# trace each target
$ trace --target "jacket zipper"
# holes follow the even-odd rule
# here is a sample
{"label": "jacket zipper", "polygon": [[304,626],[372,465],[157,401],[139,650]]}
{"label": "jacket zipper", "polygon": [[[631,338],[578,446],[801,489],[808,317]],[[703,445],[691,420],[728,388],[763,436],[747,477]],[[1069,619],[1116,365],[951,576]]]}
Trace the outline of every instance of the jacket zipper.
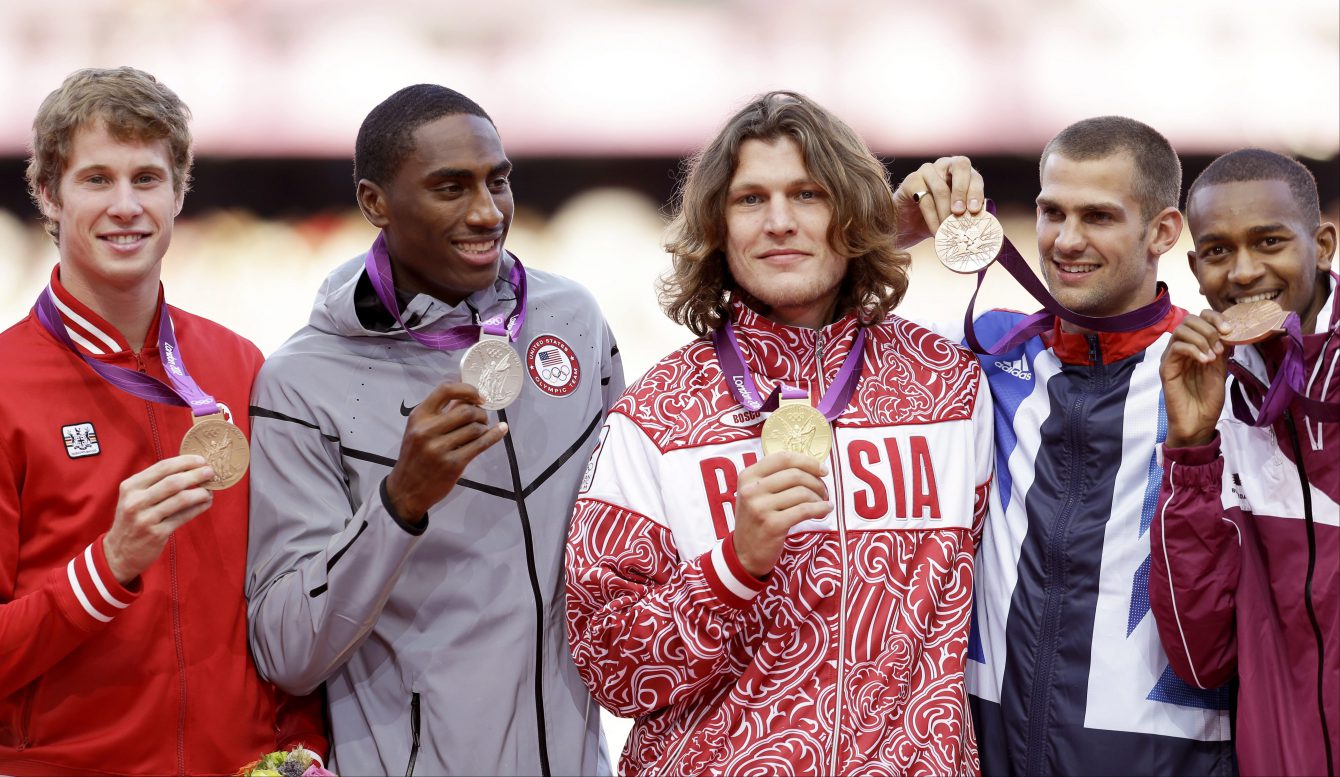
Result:
{"label": "jacket zipper", "polygon": [[[528,574],[535,606],[536,630],[534,676],[534,693],[537,723],[538,753],[543,777],[550,777],[551,773],[549,761],[543,691],[543,673],[544,623],[543,599],[534,557],[533,540],[513,439],[510,433],[503,438],[513,481],[514,496],[523,533]],[[500,422],[507,423],[506,410],[499,409],[498,414]]]}
{"label": "jacket zipper", "polygon": [[411,728],[411,747],[405,777],[412,777],[420,748],[421,714],[420,693],[413,692],[411,698],[410,718]]}
{"label": "jacket zipper", "polygon": [[1092,372],[1086,389],[1078,394],[1072,402],[1067,419],[1066,445],[1068,453],[1066,497],[1047,540],[1044,561],[1045,578],[1044,585],[1045,597],[1041,631],[1038,637],[1028,712],[1028,735],[1025,754],[1027,767],[1025,773],[1032,775],[1049,775],[1045,762],[1049,711],[1064,578],[1062,559],[1070,521],[1083,496],[1082,477],[1085,462],[1079,454],[1079,445],[1083,438],[1089,398],[1092,392],[1106,385],[1106,368],[1103,363],[1100,344],[1097,335],[1086,335]]}
{"label": "jacket zipper", "polygon": [[[836,447],[836,430],[830,423],[828,427],[832,443],[829,454],[829,467],[833,477],[834,491],[831,495],[834,507],[834,517],[838,531],[840,567],[839,572],[839,611],[836,668],[837,672],[834,702],[834,722],[829,774],[839,775],[839,761],[844,704],[846,633],[846,606],[848,555],[845,526],[845,515],[842,508],[842,500],[838,497],[843,491]],[[821,329],[817,335],[815,350],[816,378],[816,388],[824,385],[824,358],[825,334]]]}
{"label": "jacket zipper", "polygon": [[[167,544],[173,638],[177,662],[179,691],[179,708],[177,726],[177,774],[186,775],[185,752],[186,748],[187,698],[186,667],[182,630],[178,568],[178,544],[175,531],[168,539]],[[163,460],[165,455],[152,403],[146,400],[145,405],[153,446],[155,462]],[[142,350],[133,352],[139,373],[148,374]]]}

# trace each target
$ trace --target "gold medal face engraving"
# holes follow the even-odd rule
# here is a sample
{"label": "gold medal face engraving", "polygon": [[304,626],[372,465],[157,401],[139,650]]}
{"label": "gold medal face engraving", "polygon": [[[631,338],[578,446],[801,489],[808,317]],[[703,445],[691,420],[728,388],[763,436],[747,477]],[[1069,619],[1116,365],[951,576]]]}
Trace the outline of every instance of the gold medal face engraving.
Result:
{"label": "gold medal face engraving", "polygon": [[832,442],[832,435],[828,420],[818,411],[809,405],[807,400],[783,400],[777,410],[771,413],[763,425],[762,434],[762,446],[765,455],[783,451],[792,451],[805,454],[820,460],[827,458]]}
{"label": "gold medal face engraving", "polygon": [[245,436],[237,426],[225,420],[222,413],[195,418],[194,424],[183,437],[180,448],[181,455],[200,455],[214,471],[214,477],[202,486],[208,490],[220,490],[228,488],[240,481],[245,474],[249,465],[249,447]]}
{"label": "gold medal face engraving", "polygon": [[1260,300],[1260,301],[1237,304],[1223,311],[1223,316],[1232,327],[1232,332],[1221,337],[1224,342],[1235,345],[1249,344],[1268,339],[1282,332],[1287,313],[1273,300]]}
{"label": "gold medal face engraving", "polygon": [[485,336],[467,350],[461,360],[461,380],[477,388],[485,400],[482,406],[490,411],[507,407],[520,395],[525,370],[520,358],[508,340],[500,337]]}
{"label": "gold medal face engraving", "polygon": [[1003,229],[998,220],[989,212],[983,211],[977,215],[949,216],[940,226],[935,235],[935,252],[944,266],[952,271],[965,274],[976,273],[994,262],[1003,245],[1004,239]]}

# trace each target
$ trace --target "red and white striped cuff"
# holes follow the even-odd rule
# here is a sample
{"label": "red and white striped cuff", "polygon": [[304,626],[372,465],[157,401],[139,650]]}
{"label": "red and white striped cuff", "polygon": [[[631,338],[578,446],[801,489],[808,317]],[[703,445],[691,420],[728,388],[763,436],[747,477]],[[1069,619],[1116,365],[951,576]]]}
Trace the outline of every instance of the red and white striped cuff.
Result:
{"label": "red and white striped cuff", "polygon": [[116,581],[108,566],[101,547],[102,538],[100,537],[84,549],[83,553],[70,560],[66,568],[67,577],[75,597],[84,612],[98,622],[110,622],[119,611],[126,608],[137,595],[129,591]]}
{"label": "red and white striped cuff", "polygon": [[766,581],[760,580],[748,573],[740,562],[734,548],[733,533],[717,543],[706,555],[701,564],[704,576],[710,588],[721,600],[732,607],[741,608],[748,606],[752,600],[766,585]]}

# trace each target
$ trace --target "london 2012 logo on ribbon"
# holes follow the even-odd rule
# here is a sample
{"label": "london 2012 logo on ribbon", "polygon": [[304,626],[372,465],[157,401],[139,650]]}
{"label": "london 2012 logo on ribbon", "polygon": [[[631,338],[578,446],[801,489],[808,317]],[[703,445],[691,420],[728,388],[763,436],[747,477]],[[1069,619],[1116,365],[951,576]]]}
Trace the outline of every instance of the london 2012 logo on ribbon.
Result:
{"label": "london 2012 logo on ribbon", "polygon": [[528,347],[526,360],[529,373],[536,386],[542,391],[552,396],[567,396],[575,390],[579,383],[581,375],[581,369],[576,355],[568,344],[556,336],[549,334],[542,334],[534,339]]}

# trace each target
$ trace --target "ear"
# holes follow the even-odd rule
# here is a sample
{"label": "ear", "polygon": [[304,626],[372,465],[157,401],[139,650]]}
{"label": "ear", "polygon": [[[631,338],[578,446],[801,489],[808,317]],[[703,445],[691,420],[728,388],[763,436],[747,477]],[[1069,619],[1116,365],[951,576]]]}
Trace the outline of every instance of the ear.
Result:
{"label": "ear", "polygon": [[1321,272],[1329,272],[1333,264],[1337,246],[1337,229],[1335,224],[1328,222],[1324,222],[1319,225],[1314,235],[1317,251],[1317,269]]}
{"label": "ear", "polygon": [[175,194],[175,202],[174,217],[179,216],[184,206],[184,202],[186,194],[186,187],[184,186]]}
{"label": "ear", "polygon": [[1181,213],[1176,207],[1167,207],[1151,220],[1149,232],[1149,252],[1155,256],[1160,256],[1171,250],[1179,239],[1183,229],[1184,221]]}
{"label": "ear", "polygon": [[372,225],[383,230],[389,224],[388,213],[389,209],[386,200],[386,194],[382,187],[376,183],[365,178],[359,180],[356,187],[356,200],[363,215]]}
{"label": "ear", "polygon": [[61,207],[58,197],[44,185],[39,185],[38,190],[39,205],[42,215],[49,220],[58,223],[60,217]]}

